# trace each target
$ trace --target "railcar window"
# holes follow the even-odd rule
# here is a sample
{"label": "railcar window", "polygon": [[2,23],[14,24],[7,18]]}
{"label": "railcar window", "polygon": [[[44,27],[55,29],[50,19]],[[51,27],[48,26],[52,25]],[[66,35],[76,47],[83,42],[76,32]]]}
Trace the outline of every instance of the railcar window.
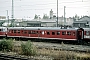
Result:
{"label": "railcar window", "polygon": [[40,33],[42,33],[41,30]]}
{"label": "railcar window", "polygon": [[65,35],[67,33],[63,32],[62,31],[62,35]]}
{"label": "railcar window", "polygon": [[11,30],[10,29],[11,33],[15,33],[13,32],[15,31]]}
{"label": "railcar window", "polygon": [[71,32],[67,32],[67,35],[71,35]]}
{"label": "railcar window", "polygon": [[14,30],[14,33],[16,33],[16,30]]}
{"label": "railcar window", "polygon": [[7,31],[11,33],[11,30],[9,30]]}
{"label": "railcar window", "polygon": [[86,31],[86,35],[89,35],[89,31]]}
{"label": "railcar window", "polygon": [[52,32],[52,35],[55,35],[55,32]]}
{"label": "railcar window", "polygon": [[13,33],[13,31],[11,30],[7,30],[11,33]]}
{"label": "railcar window", "polygon": [[47,32],[47,35],[50,35],[50,32]]}
{"label": "railcar window", "polygon": [[20,33],[20,30],[16,31],[19,33]]}
{"label": "railcar window", "polygon": [[38,35],[38,30],[37,33]]}
{"label": "railcar window", "polygon": [[27,31],[24,31],[24,34],[27,34]]}
{"label": "railcar window", "polygon": [[60,32],[57,32],[57,35],[60,35]]}
{"label": "railcar window", "polygon": [[32,34],[36,34],[36,31],[32,31]]}
{"label": "railcar window", "polygon": [[11,30],[8,30],[8,32],[11,32]]}
{"label": "railcar window", "polygon": [[8,32],[11,32],[11,30],[8,30]]}
{"label": "railcar window", "polygon": [[44,31],[42,31],[42,35],[44,35]]}
{"label": "railcar window", "polygon": [[23,33],[23,30],[21,30],[21,33]]}
{"label": "railcar window", "polygon": [[39,32],[37,31],[29,31],[28,34],[37,34]]}
{"label": "railcar window", "polygon": [[31,35],[33,32],[34,31],[31,31]]}
{"label": "railcar window", "polygon": [[28,34],[31,34],[31,31],[28,31]]}
{"label": "railcar window", "polygon": [[2,30],[1,28],[0,31]]}
{"label": "railcar window", "polygon": [[73,32],[73,36],[75,36],[75,32]]}
{"label": "railcar window", "polygon": [[89,30],[89,34],[90,36],[90,32]]}

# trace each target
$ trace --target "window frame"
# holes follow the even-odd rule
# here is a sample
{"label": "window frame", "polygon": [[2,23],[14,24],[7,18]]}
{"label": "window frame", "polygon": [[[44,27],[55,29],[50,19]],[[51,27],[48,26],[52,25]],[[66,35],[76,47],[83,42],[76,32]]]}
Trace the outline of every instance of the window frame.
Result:
{"label": "window frame", "polygon": [[86,35],[89,35],[89,31],[86,31]]}
{"label": "window frame", "polygon": [[50,35],[50,32],[48,30],[47,35]]}
{"label": "window frame", "polygon": [[76,36],[76,32],[73,32],[73,36]]}
{"label": "window frame", "polygon": [[17,33],[17,30],[13,30],[13,33]]}
{"label": "window frame", "polygon": [[71,32],[69,31],[68,30],[67,35],[71,35]]}
{"label": "window frame", "polygon": [[17,30],[17,33],[20,33],[20,30]]}
{"label": "window frame", "polygon": [[57,31],[57,35],[60,35],[60,31]]}
{"label": "window frame", "polygon": [[66,35],[66,31],[62,31],[62,35]]}
{"label": "window frame", "polygon": [[55,32],[52,32],[52,35],[55,35]]}

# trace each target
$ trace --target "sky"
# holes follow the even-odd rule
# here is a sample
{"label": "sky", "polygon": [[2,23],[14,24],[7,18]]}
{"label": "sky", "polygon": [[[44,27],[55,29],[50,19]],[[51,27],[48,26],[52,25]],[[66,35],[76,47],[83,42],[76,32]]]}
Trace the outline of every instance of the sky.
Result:
{"label": "sky", "polygon": [[[54,15],[57,15],[57,0],[15,0],[13,1],[14,5],[14,18],[28,18],[33,19],[35,15],[36,14],[42,18],[43,15],[46,14],[49,16],[51,15],[49,13],[52,8],[52,11],[53,9]],[[58,16],[63,16],[64,14],[64,6],[66,6],[65,11],[66,14],[65,15],[66,17],[70,17],[75,16],[76,13],[78,16],[82,16],[85,15],[90,16],[90,0],[58,0]],[[11,19],[12,11],[12,0],[0,0],[0,16],[7,16],[7,9],[8,11],[8,15]]]}

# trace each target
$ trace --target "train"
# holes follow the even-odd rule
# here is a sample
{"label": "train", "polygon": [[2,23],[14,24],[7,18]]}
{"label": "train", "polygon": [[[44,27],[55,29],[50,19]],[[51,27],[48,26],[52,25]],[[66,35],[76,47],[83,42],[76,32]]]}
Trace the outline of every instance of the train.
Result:
{"label": "train", "polygon": [[0,37],[6,37],[21,38],[29,38],[44,39],[53,39],[65,41],[80,41],[78,42],[83,41],[90,41],[90,29],[88,28],[67,28],[53,27],[0,27]]}

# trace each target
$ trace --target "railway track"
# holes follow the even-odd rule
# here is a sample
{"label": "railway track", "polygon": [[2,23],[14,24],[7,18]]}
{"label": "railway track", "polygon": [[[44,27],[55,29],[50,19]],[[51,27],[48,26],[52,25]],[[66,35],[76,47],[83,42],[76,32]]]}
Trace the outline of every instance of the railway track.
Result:
{"label": "railway track", "polygon": [[[66,44],[63,43],[59,44],[61,43],[57,43],[43,42],[34,42],[36,41],[32,42],[34,46],[35,46],[39,49],[43,49],[44,48],[48,50],[56,50],[60,51],[58,50],[63,51],[72,51],[81,52],[90,53],[90,46],[80,45]],[[0,60],[35,60],[32,58],[23,57],[19,56],[11,55],[4,54],[0,54]],[[14,41],[14,45],[17,46],[21,46],[21,44],[22,42],[25,43],[28,41]]]}
{"label": "railway track", "polygon": [[35,56],[24,57],[17,55],[18,56],[13,55],[9,55],[0,53],[0,60],[52,60],[54,59],[47,56],[37,56],[33,57]]}
{"label": "railway track", "polygon": [[38,48],[42,49],[42,48],[55,50],[59,50],[72,51],[85,52],[86,52],[90,53],[90,46],[78,45],[65,44],[58,44],[54,43],[56,44],[52,43],[48,43],[38,42],[39,43],[36,42],[32,43],[38,47]]}
{"label": "railway track", "polygon": [[17,56],[10,55],[2,53],[0,53],[0,60],[33,60],[35,59],[25,57]]}

